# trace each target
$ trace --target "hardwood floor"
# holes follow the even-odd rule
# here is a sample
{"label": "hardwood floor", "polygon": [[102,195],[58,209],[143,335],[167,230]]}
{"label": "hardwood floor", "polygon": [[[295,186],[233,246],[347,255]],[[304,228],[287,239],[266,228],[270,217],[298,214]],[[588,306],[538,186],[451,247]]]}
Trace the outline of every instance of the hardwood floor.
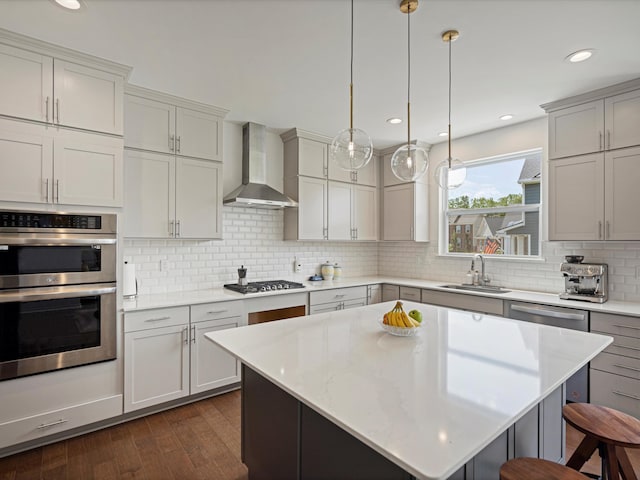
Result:
{"label": "hardwood floor", "polygon": [[[232,392],[71,439],[0,459],[0,480],[102,480],[125,479],[168,480],[248,480],[247,468],[240,461],[240,391]],[[581,441],[582,434],[567,426],[567,459]],[[583,469],[585,473],[598,474],[600,470],[600,459],[596,453]],[[640,450],[627,449],[629,456],[636,472],[640,472]]]}
{"label": "hardwood floor", "polygon": [[64,441],[0,459],[0,480],[54,479],[83,480],[139,479],[156,480],[200,480],[248,480],[247,469],[240,461],[240,390],[229,393]]}

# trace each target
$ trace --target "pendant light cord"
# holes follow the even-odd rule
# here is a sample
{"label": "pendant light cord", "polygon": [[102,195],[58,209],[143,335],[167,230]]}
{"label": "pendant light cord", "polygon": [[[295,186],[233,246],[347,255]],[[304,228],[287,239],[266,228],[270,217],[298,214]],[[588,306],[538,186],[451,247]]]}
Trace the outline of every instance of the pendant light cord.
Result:
{"label": "pendant light cord", "polygon": [[410,35],[410,21],[411,9],[409,4],[409,9],[407,12],[407,33],[408,31],[407,40],[407,72],[408,70],[407,79],[407,147],[409,150],[411,141],[410,136],[410,84],[411,74]]}
{"label": "pendant light cord", "polygon": [[448,44],[449,42],[449,67],[448,72],[449,76],[448,87],[448,164],[450,170],[452,161],[451,152],[451,90],[452,82],[451,51],[451,45],[453,41],[453,36],[450,34]]}
{"label": "pendant light cord", "polygon": [[[349,125],[350,130],[353,130],[353,58],[354,28],[354,0],[351,0],[351,25],[350,48],[350,94],[349,92],[350,100],[350,121]],[[352,139],[352,132],[349,137]]]}

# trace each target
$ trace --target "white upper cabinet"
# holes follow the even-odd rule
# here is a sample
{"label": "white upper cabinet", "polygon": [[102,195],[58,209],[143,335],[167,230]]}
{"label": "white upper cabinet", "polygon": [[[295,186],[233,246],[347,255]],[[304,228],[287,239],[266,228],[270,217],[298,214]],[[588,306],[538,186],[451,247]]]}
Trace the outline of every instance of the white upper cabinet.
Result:
{"label": "white upper cabinet", "polygon": [[640,147],[634,147],[605,153],[604,174],[605,212],[604,235],[606,240],[640,240],[640,216],[637,210],[637,201],[638,183],[640,179]]}
{"label": "white upper cabinet", "polygon": [[383,209],[383,241],[412,241],[423,242],[428,241],[428,203],[427,185],[419,183],[407,183],[384,188]]}
{"label": "white upper cabinet", "polygon": [[352,226],[354,230],[354,240],[377,240],[379,234],[378,219],[379,215],[378,200],[378,188],[359,185],[353,185],[351,197],[352,201]]}
{"label": "white upper cabinet", "polygon": [[543,105],[542,106],[549,114],[549,158],[554,159],[617,149],[640,145],[640,79],[627,82],[577,96]]}
{"label": "white upper cabinet", "polygon": [[123,89],[130,68],[32,39],[4,31],[0,35],[0,115],[117,135],[123,135]]}
{"label": "white upper cabinet", "polygon": [[[328,144],[317,141],[303,138],[297,138],[297,144],[298,150],[297,154],[298,160],[298,173],[296,174],[320,178],[326,178],[328,174]],[[295,147],[295,142],[293,146]]]}
{"label": "white upper cabinet", "polygon": [[218,161],[222,161],[222,129],[223,119],[227,112],[225,110],[134,86],[127,85],[125,99],[125,147]]}
{"label": "white upper cabinet", "polygon": [[353,239],[352,212],[352,190],[351,185],[347,183],[330,181],[328,193],[328,240],[349,240]]}
{"label": "white upper cabinet", "polygon": [[47,204],[59,204],[116,207],[123,205],[122,179],[123,175],[123,151],[121,138],[63,130],[58,131],[42,125],[0,120],[0,200]]}
{"label": "white upper cabinet", "polygon": [[284,178],[285,194],[293,198],[297,198],[298,207],[284,209],[284,240],[324,240],[328,238],[327,215],[328,187],[326,180],[310,177],[298,176],[300,177]]}

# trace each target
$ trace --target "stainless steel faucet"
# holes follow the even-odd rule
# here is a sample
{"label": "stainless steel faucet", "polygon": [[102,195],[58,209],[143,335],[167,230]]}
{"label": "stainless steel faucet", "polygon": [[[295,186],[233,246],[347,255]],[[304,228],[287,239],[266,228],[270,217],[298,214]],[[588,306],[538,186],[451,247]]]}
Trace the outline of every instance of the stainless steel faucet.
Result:
{"label": "stainless steel faucet", "polygon": [[478,285],[486,285],[490,283],[490,279],[489,277],[485,272],[485,261],[484,257],[480,254],[475,254],[473,258],[472,269],[476,259],[479,259],[481,263],[481,271],[478,283],[480,284]]}

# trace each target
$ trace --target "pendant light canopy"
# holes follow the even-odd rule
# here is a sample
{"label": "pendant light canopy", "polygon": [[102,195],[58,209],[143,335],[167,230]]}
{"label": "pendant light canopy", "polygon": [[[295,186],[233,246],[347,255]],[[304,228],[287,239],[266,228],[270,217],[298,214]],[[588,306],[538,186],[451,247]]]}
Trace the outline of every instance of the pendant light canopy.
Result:
{"label": "pendant light canopy", "polygon": [[330,151],[330,156],[339,168],[346,170],[356,170],[362,168],[372,159],[373,147],[372,141],[368,134],[362,130],[353,127],[353,23],[354,0],[351,0],[351,49],[350,72],[350,81],[349,90],[350,108],[349,128],[340,131],[334,138],[331,144]]}
{"label": "pendant light canopy", "polygon": [[418,0],[403,0],[400,6],[400,10],[407,15],[407,64],[408,68],[407,79],[407,143],[398,148],[394,153],[391,159],[391,168],[395,176],[399,179],[406,182],[418,180],[427,170],[428,166],[428,154],[426,150],[414,144],[411,144],[410,123],[410,14],[418,8]]}
{"label": "pendant light canopy", "polygon": [[448,30],[442,34],[442,39],[449,44],[449,63],[448,106],[448,157],[438,165],[434,173],[434,177],[437,184],[443,189],[454,189],[459,187],[464,183],[467,173],[466,165],[458,159],[452,158],[451,149],[451,77],[451,44],[460,37],[458,30]]}

